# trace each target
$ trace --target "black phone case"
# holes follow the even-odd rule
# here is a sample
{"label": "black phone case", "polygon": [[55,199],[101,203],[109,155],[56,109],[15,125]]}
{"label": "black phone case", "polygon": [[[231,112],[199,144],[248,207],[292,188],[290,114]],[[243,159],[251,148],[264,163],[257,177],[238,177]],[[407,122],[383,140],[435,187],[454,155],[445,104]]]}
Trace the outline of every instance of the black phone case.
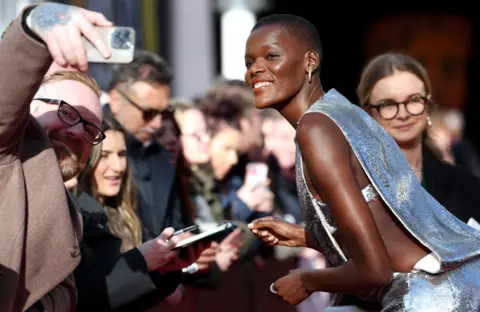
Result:
{"label": "black phone case", "polygon": [[184,258],[188,257],[188,247],[200,243],[205,243],[203,244],[209,243],[214,241],[219,242],[222,240],[237,228],[237,226],[233,223],[229,222],[225,230],[216,233],[206,237],[198,241],[185,246],[180,247],[176,248],[172,248],[172,250],[178,250],[179,252],[179,257]]}

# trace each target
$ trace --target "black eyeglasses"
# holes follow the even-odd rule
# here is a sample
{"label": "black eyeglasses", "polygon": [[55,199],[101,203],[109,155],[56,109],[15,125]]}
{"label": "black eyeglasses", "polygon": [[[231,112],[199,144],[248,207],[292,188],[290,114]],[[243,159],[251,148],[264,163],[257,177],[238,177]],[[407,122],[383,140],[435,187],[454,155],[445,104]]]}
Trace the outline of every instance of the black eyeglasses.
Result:
{"label": "black eyeglasses", "polygon": [[44,103],[58,105],[57,114],[60,120],[69,126],[74,126],[82,122],[84,129],[84,137],[86,141],[93,145],[99,144],[106,137],[104,133],[98,127],[87,121],[82,117],[78,111],[65,101],[56,99],[40,98],[33,99],[44,102]]}
{"label": "black eyeglasses", "polygon": [[408,99],[402,102],[397,102],[391,99],[383,100],[376,104],[366,104],[366,106],[371,107],[377,109],[378,113],[382,119],[389,120],[394,119],[397,115],[399,111],[399,107],[402,103],[409,114],[413,116],[417,116],[423,114],[429,101],[428,97],[417,94],[411,95]]}
{"label": "black eyeglasses", "polygon": [[118,89],[116,89],[128,102],[142,112],[142,117],[144,121],[150,121],[156,117],[157,115],[161,115],[162,117],[166,114],[171,114],[173,113],[171,109],[169,108],[166,109],[162,111],[163,110],[151,109],[145,109],[143,108],[138,104],[134,101],[122,91]]}

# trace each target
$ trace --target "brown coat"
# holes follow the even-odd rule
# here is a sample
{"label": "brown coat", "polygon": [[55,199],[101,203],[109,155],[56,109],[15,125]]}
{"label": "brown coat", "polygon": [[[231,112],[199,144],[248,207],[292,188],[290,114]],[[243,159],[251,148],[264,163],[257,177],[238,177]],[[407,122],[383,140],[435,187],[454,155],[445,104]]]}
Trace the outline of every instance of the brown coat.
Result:
{"label": "brown coat", "polygon": [[0,42],[0,231],[0,311],[4,312],[25,310],[39,300],[43,303],[46,311],[73,311],[76,303],[76,293],[72,273],[80,260],[78,248],[82,233],[82,224],[76,203],[68,199],[58,162],[49,140],[40,124],[29,113],[30,103],[52,61],[46,46],[29,36],[22,27],[21,16],[8,29]]}

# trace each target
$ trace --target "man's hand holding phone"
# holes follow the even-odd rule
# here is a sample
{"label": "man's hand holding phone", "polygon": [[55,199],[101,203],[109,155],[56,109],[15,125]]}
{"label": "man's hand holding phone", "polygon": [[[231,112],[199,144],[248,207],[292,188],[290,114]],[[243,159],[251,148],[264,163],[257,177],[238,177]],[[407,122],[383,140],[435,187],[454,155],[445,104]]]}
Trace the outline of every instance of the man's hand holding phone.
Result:
{"label": "man's hand holding phone", "polygon": [[25,21],[28,27],[34,33],[45,43],[55,63],[60,67],[83,71],[87,71],[89,62],[98,63],[130,63],[133,59],[135,44],[135,30],[130,27],[121,27],[115,26],[100,13],[73,6],[50,2],[45,2],[37,5],[30,11]]}
{"label": "man's hand holding phone", "polygon": [[108,45],[103,41],[95,30],[94,26],[108,27],[113,25],[102,14],[77,7],[56,3],[40,3],[31,11],[26,20],[28,27],[44,41],[49,50],[54,61],[61,66],[65,66],[69,65],[82,71],[88,70],[87,53],[83,43],[82,36],[88,39],[104,58],[109,58],[112,52]]}

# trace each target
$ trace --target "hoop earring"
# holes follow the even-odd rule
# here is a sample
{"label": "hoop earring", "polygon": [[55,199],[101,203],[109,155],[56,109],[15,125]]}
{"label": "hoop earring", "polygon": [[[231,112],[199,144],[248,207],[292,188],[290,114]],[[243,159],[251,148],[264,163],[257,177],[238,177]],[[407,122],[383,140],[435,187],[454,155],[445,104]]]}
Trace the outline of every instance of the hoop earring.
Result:
{"label": "hoop earring", "polygon": [[432,126],[432,122],[430,116],[427,116],[427,122],[428,126],[432,127],[430,126]]}
{"label": "hoop earring", "polygon": [[312,72],[310,69],[308,72],[308,82],[311,83],[312,79]]}

